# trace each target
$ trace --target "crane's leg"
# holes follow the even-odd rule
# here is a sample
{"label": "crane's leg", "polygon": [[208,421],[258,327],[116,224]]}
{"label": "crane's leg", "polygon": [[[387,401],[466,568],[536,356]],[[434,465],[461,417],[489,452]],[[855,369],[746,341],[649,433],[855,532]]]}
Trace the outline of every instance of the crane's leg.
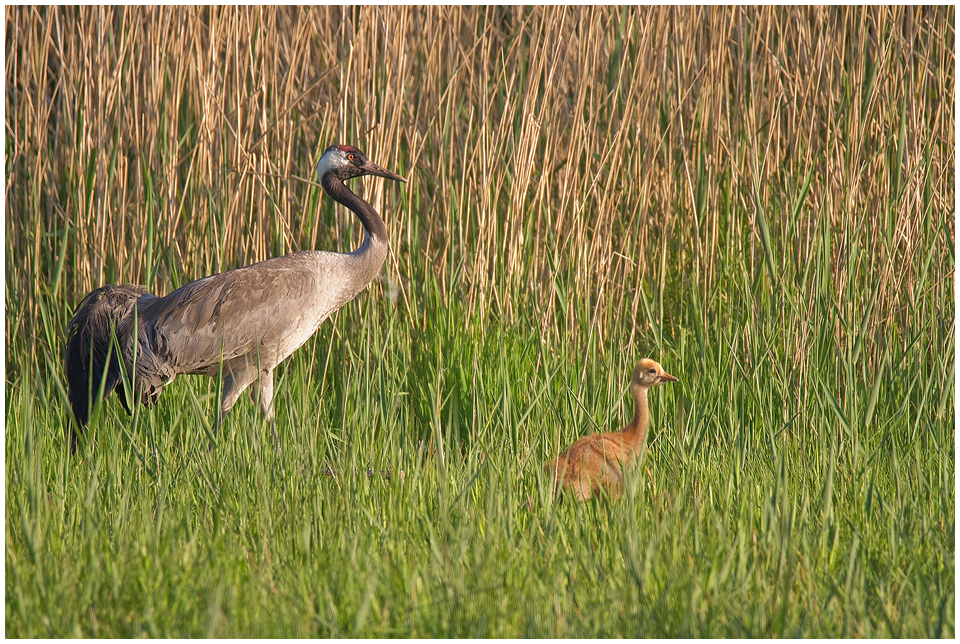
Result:
{"label": "crane's leg", "polygon": [[[277,434],[275,418],[275,409],[273,405],[273,370],[261,369],[258,381],[258,402],[264,417],[270,425],[274,442],[279,451],[280,445]],[[255,397],[252,388],[250,392],[251,397]]]}
{"label": "crane's leg", "polygon": [[256,378],[256,370],[232,367],[228,365],[223,365],[223,388],[220,409],[216,424],[213,430],[213,439],[210,446],[211,450],[227,415],[241,395]]}
{"label": "crane's leg", "polygon": [[[275,412],[273,405],[273,371],[265,369],[260,370],[243,366],[236,367],[225,365],[223,371],[223,392],[219,415],[213,433],[215,439],[227,415],[242,394],[246,389],[254,401],[258,403],[265,418],[271,427],[274,443],[279,448],[279,442],[276,429]],[[249,386],[257,382],[256,391]]]}

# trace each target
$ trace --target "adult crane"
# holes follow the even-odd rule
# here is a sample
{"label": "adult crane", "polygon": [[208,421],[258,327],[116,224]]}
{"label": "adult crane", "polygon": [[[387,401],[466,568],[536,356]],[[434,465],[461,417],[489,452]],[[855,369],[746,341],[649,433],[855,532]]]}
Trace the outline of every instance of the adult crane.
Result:
{"label": "adult crane", "polygon": [[222,397],[214,435],[242,393],[256,382],[259,405],[277,440],[273,399],[273,372],[276,366],[314,334],[324,320],[367,287],[380,270],[388,252],[387,227],[372,206],[348,189],[343,181],[368,174],[405,183],[405,178],[374,164],[357,147],[335,144],[326,149],[316,167],[322,190],[357,215],[365,231],[361,246],[349,254],[316,250],[300,251],[194,281],[162,297],[148,293],[145,287],[127,284],[102,286],[83,298],[68,325],[64,359],[69,400],[76,423],[71,425],[70,450],[75,451],[79,434],[88,422],[91,409],[116,388],[125,409],[130,413],[124,388],[127,383],[133,385],[132,400],[151,408],[164,387],[180,374],[222,375]]}

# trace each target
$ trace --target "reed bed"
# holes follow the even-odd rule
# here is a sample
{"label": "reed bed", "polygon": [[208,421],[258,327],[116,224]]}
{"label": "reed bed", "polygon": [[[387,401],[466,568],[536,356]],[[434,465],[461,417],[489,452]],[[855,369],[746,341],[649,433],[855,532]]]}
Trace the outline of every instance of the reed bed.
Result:
{"label": "reed bed", "polygon": [[[6,7],[6,632],[17,635],[509,636],[951,636],[954,632],[955,16],[953,7],[725,8],[534,7],[316,8]],[[151,415],[127,419],[108,401],[98,418],[99,444],[74,461],[63,455],[66,409],[59,355],[66,323],[83,294],[104,283],[135,282],[161,294],[206,275],[303,248],[350,250],[362,234],[349,212],[332,208],[312,176],[318,155],[333,141],[354,144],[411,181],[401,188],[366,179],[362,194],[385,216],[393,249],[380,279],[291,359],[278,382],[278,422],[288,430],[282,455],[268,452],[251,408],[238,409],[214,464],[207,466],[203,429],[215,409],[215,382],[178,382]],[[617,427],[629,368],[647,354],[682,380],[655,405],[653,446],[623,505],[577,508],[551,501],[539,464],[584,432]],[[342,474],[370,469],[406,470],[402,484]]]}

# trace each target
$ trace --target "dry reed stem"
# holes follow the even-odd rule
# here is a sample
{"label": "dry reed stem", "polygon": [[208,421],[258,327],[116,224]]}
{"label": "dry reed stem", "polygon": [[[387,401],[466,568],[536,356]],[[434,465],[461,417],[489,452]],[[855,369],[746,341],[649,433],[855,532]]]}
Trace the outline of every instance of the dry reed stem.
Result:
{"label": "dry reed stem", "polygon": [[[605,334],[634,337],[633,321],[645,319],[641,289],[669,300],[694,287],[705,301],[721,281],[719,257],[738,253],[754,276],[768,262],[772,281],[800,271],[826,245],[837,296],[877,283],[877,325],[917,316],[915,284],[940,283],[951,271],[954,146],[953,8],[873,8],[377,7],[335,8],[7,7],[7,288],[20,296],[8,305],[8,334],[39,319],[37,296],[66,252],[56,290],[66,315],[83,293],[101,283],[131,280],[162,293],[196,277],[305,247],[347,249],[360,235],[350,215],[339,211],[335,221],[308,207],[317,194],[312,175],[316,156],[333,140],[351,141],[413,180],[410,190],[385,201],[377,181],[363,188],[385,215],[394,240],[388,279],[408,289],[412,270],[432,271],[446,293],[464,298],[470,312],[513,319],[522,308],[533,306],[545,337],[604,341]],[[921,255],[932,235],[949,236],[931,263]],[[413,249],[428,258],[419,270],[404,256]],[[809,279],[803,296],[814,299],[822,283]],[[847,264],[852,244],[862,251]]]}

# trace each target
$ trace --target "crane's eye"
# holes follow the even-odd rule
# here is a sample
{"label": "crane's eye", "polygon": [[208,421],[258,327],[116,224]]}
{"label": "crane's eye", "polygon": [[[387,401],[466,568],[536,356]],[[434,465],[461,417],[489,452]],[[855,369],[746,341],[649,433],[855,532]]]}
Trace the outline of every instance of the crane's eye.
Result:
{"label": "crane's eye", "polygon": [[348,153],[347,158],[349,161],[353,161],[355,157],[353,154],[349,154]]}

